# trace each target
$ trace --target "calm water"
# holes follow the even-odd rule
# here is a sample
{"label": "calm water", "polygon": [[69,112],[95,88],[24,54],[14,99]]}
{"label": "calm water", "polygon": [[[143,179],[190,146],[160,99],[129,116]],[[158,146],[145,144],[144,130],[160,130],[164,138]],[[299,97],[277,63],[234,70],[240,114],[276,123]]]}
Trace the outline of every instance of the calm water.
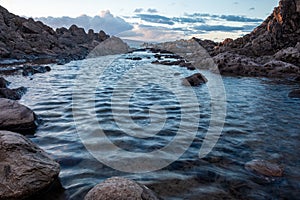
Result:
{"label": "calm water", "polygon": [[[50,73],[33,75],[33,80],[25,77],[6,77],[14,83],[12,87],[22,85],[30,89],[20,102],[34,110],[42,118],[42,123],[32,140],[55,158],[61,165],[60,180],[66,190],[60,199],[82,199],[89,189],[105,179],[114,176],[123,176],[145,184],[165,199],[297,199],[300,195],[300,122],[300,100],[287,98],[288,92],[300,86],[295,83],[277,83],[270,80],[258,78],[243,78],[223,77],[226,94],[227,110],[225,122],[221,137],[212,152],[200,160],[198,153],[208,129],[211,115],[210,95],[206,85],[191,89],[181,85],[181,79],[194,73],[183,68],[172,66],[158,66],[145,70],[145,65],[152,60],[147,54],[139,53],[143,60],[139,61],[126,60],[127,55],[100,58],[74,62],[61,66],[54,65]],[[107,157],[108,162],[118,163],[117,167],[126,167],[129,162],[118,154],[110,155],[110,148],[106,148],[103,136],[92,134],[101,129],[108,139],[116,146],[126,151],[146,155],[167,145],[175,139],[185,141],[190,139],[192,143],[176,161],[162,169],[146,173],[129,173],[118,171],[99,162],[84,146],[82,140],[87,144],[97,143],[101,147],[100,157]],[[284,167],[284,177],[271,179],[251,173],[244,168],[244,164],[253,159],[265,159],[279,164]],[[157,159],[164,160],[173,159],[173,154],[169,152],[157,155]],[[209,81],[213,81],[216,75],[203,71]],[[141,132],[145,132],[144,138],[134,137]],[[175,136],[182,129],[183,135]],[[147,167],[140,160],[141,168]],[[125,107],[124,98],[129,103]],[[129,153],[127,160],[133,159]]]}

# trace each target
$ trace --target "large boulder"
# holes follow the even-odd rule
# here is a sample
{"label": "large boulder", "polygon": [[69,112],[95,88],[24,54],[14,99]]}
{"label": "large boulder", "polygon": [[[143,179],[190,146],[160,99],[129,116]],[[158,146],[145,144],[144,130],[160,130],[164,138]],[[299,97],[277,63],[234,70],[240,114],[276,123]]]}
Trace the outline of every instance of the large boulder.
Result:
{"label": "large boulder", "polygon": [[34,112],[27,107],[18,103],[17,101],[10,100],[8,99],[0,98],[0,130],[7,130],[16,132],[24,134],[33,134],[37,127],[37,118]]}
{"label": "large boulder", "polygon": [[198,86],[203,84],[207,82],[207,80],[201,73],[197,73],[195,74],[185,78],[182,80],[182,84],[186,86]]}
{"label": "large boulder", "polygon": [[85,200],[130,200],[128,199],[137,200],[158,200],[159,198],[149,189],[145,186],[131,180],[126,179],[121,177],[114,177],[109,179],[108,179],[102,183],[101,183],[96,186],[91,190],[88,193],[85,197]]}
{"label": "large boulder", "polygon": [[0,131],[0,181],[0,200],[20,200],[40,193],[47,189],[57,178],[60,170],[59,164],[53,160],[41,149],[22,135],[16,133],[5,131]]}
{"label": "large boulder", "polygon": [[124,42],[119,38],[112,36],[114,37],[109,38],[102,42],[96,47],[91,51],[88,57],[90,58],[102,56],[120,54],[124,54],[129,52],[130,51],[130,47]]}
{"label": "large boulder", "polygon": [[300,98],[300,89],[296,89],[296,90],[291,91],[288,96],[291,98]]}

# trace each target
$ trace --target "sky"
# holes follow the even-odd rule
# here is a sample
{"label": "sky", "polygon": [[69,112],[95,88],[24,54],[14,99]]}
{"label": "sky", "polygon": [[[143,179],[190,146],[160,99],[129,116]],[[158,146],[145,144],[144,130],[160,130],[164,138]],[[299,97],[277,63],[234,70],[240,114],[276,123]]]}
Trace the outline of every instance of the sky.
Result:
{"label": "sky", "polygon": [[110,34],[129,39],[134,39],[148,41],[153,41],[157,40],[161,41],[192,37],[195,36],[203,39],[222,40],[228,37],[236,38],[245,34],[261,23],[272,11],[275,6],[277,6],[279,0],[150,0],[130,0],[126,1],[122,0],[53,0],[49,1],[43,0],[0,0],[0,5],[6,8],[11,12],[21,16],[32,17],[41,21],[55,28],[62,26],[68,26],[73,22],[87,29],[91,28],[96,29],[103,29]]}

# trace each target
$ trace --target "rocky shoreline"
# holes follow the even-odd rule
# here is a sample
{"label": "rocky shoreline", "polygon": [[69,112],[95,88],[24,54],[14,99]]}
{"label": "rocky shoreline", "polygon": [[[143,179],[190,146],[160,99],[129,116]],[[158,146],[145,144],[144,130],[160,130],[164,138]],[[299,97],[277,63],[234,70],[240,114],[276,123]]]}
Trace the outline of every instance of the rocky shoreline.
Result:
{"label": "rocky shoreline", "polygon": [[[274,78],[278,77],[291,79],[298,83],[300,78],[300,2],[295,0],[281,0],[279,5],[265,21],[251,33],[235,40],[227,39],[221,43],[194,38],[187,41],[182,40],[174,42],[152,45],[152,47],[161,53],[161,49],[176,53],[176,62],[162,61],[158,53],[157,60],[152,64],[173,65],[178,65],[194,71],[198,67],[207,67],[209,62],[199,64],[197,59],[212,58],[219,71],[223,75],[266,77]],[[111,54],[129,52],[130,48],[124,44],[119,46],[114,44],[115,40],[120,44],[119,39],[107,35],[102,31],[95,33],[90,29],[87,34],[83,29],[73,25],[69,29],[63,28],[54,30],[40,22],[36,22],[32,19],[26,19],[10,13],[4,8],[0,6],[0,71],[4,74],[21,74],[25,76],[31,76],[37,73],[45,73],[51,70],[50,66],[40,65],[50,63],[64,64],[72,60],[84,59],[92,52],[94,57]],[[40,194],[58,180],[59,170],[59,164],[42,150],[23,135],[33,134],[38,126],[38,117],[33,111],[17,102],[27,90],[23,87],[13,89],[9,88],[9,82],[0,76],[0,157],[3,158],[0,163],[0,178],[2,182],[0,186],[0,199],[22,199]],[[123,178],[112,178],[97,186],[88,193],[85,199],[111,199],[116,197],[142,199],[160,199],[145,186]],[[267,176],[282,176],[283,170],[278,166],[268,162],[256,160],[246,164],[246,168]],[[200,74],[196,74],[183,80],[183,84],[195,86],[202,84],[208,81]],[[296,89],[289,94],[289,98],[300,98],[300,90]],[[174,49],[177,44],[188,47],[185,52],[178,52],[178,49]],[[107,49],[106,46],[115,46],[115,49]],[[196,44],[204,48],[199,50]],[[140,58],[131,58],[136,61]]]}

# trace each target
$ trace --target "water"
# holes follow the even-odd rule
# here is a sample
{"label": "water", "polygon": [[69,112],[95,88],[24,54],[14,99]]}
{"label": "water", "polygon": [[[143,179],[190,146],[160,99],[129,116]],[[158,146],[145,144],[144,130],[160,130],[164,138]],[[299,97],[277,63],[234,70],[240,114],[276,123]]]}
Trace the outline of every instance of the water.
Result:
{"label": "water", "polygon": [[[300,143],[300,100],[288,98],[288,92],[300,86],[293,83],[278,83],[268,79],[254,78],[223,77],[226,93],[227,111],[222,134],[213,150],[205,158],[199,159],[198,154],[208,129],[211,115],[211,103],[207,86],[188,88],[181,85],[181,79],[194,73],[183,68],[172,66],[158,66],[143,71],[143,66],[152,60],[147,54],[137,53],[144,59],[140,61],[126,60],[127,55],[107,57],[73,62],[63,66],[52,66],[52,71],[45,74],[35,74],[32,79],[20,76],[6,77],[13,82],[12,87],[27,86],[29,90],[20,102],[32,108],[43,120],[34,137],[29,137],[61,164],[60,180],[66,191],[60,195],[60,199],[82,199],[89,189],[107,178],[114,176],[121,176],[135,180],[145,184],[164,199],[297,199],[300,195],[299,147]],[[176,161],[156,171],[137,173],[121,172],[100,162],[91,155],[101,155],[106,163],[115,168],[127,169],[130,164],[129,160],[138,163],[141,167],[131,166],[140,169],[151,168],[152,162],[145,165],[138,156],[136,160],[129,154],[118,155],[104,143],[104,136],[97,133],[101,129],[107,138],[116,146],[124,150],[136,153],[132,156],[145,155],[145,163],[147,163],[147,154],[162,148],[175,139],[183,141],[182,145],[191,143],[187,149],[178,147],[173,155],[171,151],[156,155],[155,159],[168,160],[176,159],[176,152],[187,150]],[[265,159],[279,164],[284,167],[284,177],[271,179],[252,173],[244,168],[245,163],[254,159]],[[88,151],[82,141],[90,148],[95,144],[101,146],[94,152]],[[203,70],[210,82],[215,79],[216,75]],[[182,134],[176,137],[180,127],[184,127]],[[133,91],[129,96],[128,90]],[[149,84],[149,79],[154,82]],[[127,99],[128,105],[123,100]],[[140,138],[134,136],[144,136]]]}

